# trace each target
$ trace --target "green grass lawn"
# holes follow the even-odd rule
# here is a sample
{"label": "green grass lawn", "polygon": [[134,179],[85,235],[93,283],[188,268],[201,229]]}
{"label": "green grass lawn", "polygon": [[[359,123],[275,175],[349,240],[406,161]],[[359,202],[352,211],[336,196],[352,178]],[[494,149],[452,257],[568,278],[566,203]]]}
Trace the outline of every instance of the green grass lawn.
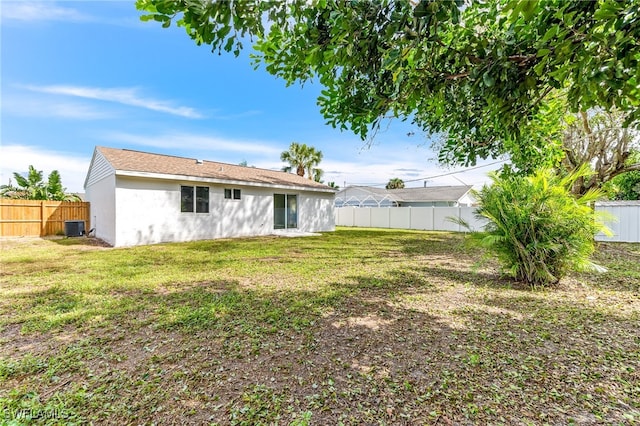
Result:
{"label": "green grass lawn", "polygon": [[498,276],[493,263],[478,264],[483,254],[466,245],[463,234],[357,229],[342,229],[321,236],[301,238],[260,238],[210,241],[116,249],[102,247],[87,239],[3,240],[0,261],[0,424],[225,424],[237,425],[306,424],[634,424],[640,422],[640,244],[600,244],[594,260],[610,269],[607,274],[574,274],[552,289],[532,290]]}

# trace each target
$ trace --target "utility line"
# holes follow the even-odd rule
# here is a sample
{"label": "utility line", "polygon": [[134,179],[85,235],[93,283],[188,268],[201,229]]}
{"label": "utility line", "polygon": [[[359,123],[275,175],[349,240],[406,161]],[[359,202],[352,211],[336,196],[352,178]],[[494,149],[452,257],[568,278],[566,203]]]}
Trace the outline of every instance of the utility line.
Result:
{"label": "utility line", "polygon": [[[403,180],[404,183],[414,182],[432,179],[452,175],[462,173],[473,170],[498,164],[505,162],[509,160],[500,160],[494,162],[482,165],[475,166],[462,170],[449,172],[441,174],[428,177],[425,177],[408,180]],[[374,187],[379,186],[386,186],[388,182],[378,184],[358,183],[350,183],[351,186],[370,186]]]}

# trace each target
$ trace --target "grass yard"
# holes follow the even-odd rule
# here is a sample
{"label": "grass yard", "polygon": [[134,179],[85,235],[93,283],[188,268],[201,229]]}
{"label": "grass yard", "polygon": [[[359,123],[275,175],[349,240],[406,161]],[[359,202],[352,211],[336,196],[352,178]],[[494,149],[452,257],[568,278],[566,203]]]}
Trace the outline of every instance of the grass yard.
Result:
{"label": "grass yard", "polygon": [[104,248],[86,239],[30,240],[3,240],[0,256],[0,423],[25,424],[190,424],[250,425],[533,424],[640,424],[640,244],[599,244],[596,261],[610,269],[606,275],[575,274],[550,290],[530,290],[498,277],[493,263],[477,266],[482,254],[466,245],[462,234],[358,229],[342,229],[322,236],[290,239],[272,237],[159,245],[122,249]]}

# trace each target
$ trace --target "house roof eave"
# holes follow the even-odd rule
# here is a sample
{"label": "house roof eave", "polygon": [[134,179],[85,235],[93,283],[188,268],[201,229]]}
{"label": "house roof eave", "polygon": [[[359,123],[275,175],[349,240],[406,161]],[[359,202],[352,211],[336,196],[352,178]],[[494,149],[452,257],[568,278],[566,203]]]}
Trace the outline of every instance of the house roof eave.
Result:
{"label": "house roof eave", "polygon": [[332,188],[324,189],[326,188],[309,187],[298,185],[283,185],[268,183],[238,180],[214,178],[203,177],[184,175],[165,174],[159,173],[144,172],[121,170],[116,170],[116,176],[132,177],[180,181],[197,182],[243,186],[292,190],[332,194],[336,194],[336,190]]}

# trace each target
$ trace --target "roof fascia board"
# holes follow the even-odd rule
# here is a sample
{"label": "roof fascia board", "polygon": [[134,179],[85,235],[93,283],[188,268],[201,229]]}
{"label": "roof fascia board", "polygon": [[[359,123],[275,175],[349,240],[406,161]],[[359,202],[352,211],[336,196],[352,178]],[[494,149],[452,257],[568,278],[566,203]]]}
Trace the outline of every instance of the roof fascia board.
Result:
{"label": "roof fascia board", "polygon": [[97,154],[97,150],[95,147],[94,150],[87,173],[84,180],[83,188],[86,192],[87,183],[94,164],[94,161]]}
{"label": "roof fascia board", "polygon": [[296,185],[282,185],[236,180],[209,178],[181,175],[176,175],[156,173],[116,170],[116,176],[134,177],[154,179],[173,180],[221,184],[256,187],[294,190],[326,193],[335,194],[336,190],[329,188],[325,189],[321,188],[315,188]]}

